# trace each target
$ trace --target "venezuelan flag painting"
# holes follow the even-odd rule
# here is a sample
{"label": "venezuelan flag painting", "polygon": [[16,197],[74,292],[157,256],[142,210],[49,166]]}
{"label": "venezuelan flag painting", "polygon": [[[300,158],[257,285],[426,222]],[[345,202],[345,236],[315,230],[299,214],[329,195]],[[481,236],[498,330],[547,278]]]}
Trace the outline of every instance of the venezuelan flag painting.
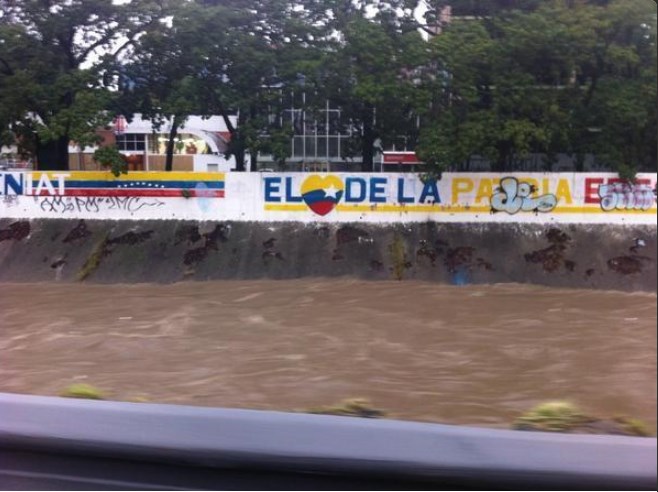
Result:
{"label": "venezuelan flag painting", "polygon": [[302,184],[301,189],[302,197],[306,205],[315,213],[321,216],[326,215],[332,211],[340,201],[344,192],[344,185],[341,179],[331,175],[323,177],[318,175],[309,176]]}
{"label": "venezuelan flag painting", "polygon": [[79,171],[63,172],[37,172],[31,173],[29,186],[27,194],[36,196],[52,194],[49,187],[56,186],[64,175],[64,196],[125,197],[186,197],[223,198],[225,194],[225,175],[221,173],[175,172],[131,172],[116,177],[109,172]]}

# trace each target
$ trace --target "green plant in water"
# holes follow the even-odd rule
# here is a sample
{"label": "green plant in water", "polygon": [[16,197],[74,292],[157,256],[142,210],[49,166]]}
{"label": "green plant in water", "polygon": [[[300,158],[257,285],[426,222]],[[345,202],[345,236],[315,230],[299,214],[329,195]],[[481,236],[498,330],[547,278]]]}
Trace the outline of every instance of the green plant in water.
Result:
{"label": "green plant in water", "polygon": [[133,403],[149,403],[150,400],[147,397],[143,396],[135,396],[128,398],[126,401]]}
{"label": "green plant in water", "polygon": [[563,432],[623,435],[648,437],[654,435],[648,425],[640,420],[626,417],[617,417],[610,419],[595,418],[582,413],[579,408],[570,403],[562,401],[555,401],[540,404],[524,414],[514,422],[513,428],[520,430],[555,432]]}
{"label": "green plant in water", "polygon": [[346,399],[335,405],[308,409],[304,413],[355,417],[370,418],[379,418],[385,416],[385,412],[372,406],[370,402],[366,399],[354,398],[356,399]]}
{"label": "green plant in water", "polygon": [[593,419],[583,414],[578,407],[568,402],[562,401],[553,401],[540,404],[524,414],[514,422],[513,428],[520,430],[533,430],[555,432],[566,432],[578,426],[591,422]]}
{"label": "green plant in water", "polygon": [[395,234],[393,241],[389,246],[389,250],[392,266],[393,277],[397,280],[403,280],[404,272],[407,266],[407,262],[406,257],[404,241],[399,234]]}
{"label": "green plant in water", "polygon": [[106,252],[107,243],[109,235],[107,234],[96,244],[92,252],[78,273],[77,278],[78,281],[83,281],[97,269],[101,262]]}
{"label": "green plant in water", "polygon": [[655,435],[650,428],[648,424],[638,419],[621,416],[612,419],[621,426],[628,434],[643,437],[651,437]]}
{"label": "green plant in water", "polygon": [[61,396],[66,397],[73,398],[86,399],[101,400],[105,399],[103,393],[98,389],[88,384],[81,383],[77,383],[69,386],[61,393]]}

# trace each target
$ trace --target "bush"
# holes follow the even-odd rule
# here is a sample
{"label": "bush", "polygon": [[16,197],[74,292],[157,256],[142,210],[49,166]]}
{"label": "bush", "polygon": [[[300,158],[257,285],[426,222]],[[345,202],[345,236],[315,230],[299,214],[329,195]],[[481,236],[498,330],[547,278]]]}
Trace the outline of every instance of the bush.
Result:
{"label": "bush", "polygon": [[309,409],[305,413],[355,417],[370,418],[379,418],[385,416],[385,412],[379,409],[374,408],[368,400],[362,399],[348,399],[342,401],[336,405],[332,406],[313,408]]}
{"label": "bush", "polygon": [[78,383],[68,386],[60,395],[64,397],[84,399],[101,400],[105,399],[104,396],[100,390],[90,385],[82,383]]}
{"label": "bush", "polygon": [[93,155],[93,159],[102,166],[110,169],[113,175],[117,177],[121,174],[127,174],[128,168],[127,158],[122,154],[121,154],[116,146],[112,145],[109,145],[98,148]]}

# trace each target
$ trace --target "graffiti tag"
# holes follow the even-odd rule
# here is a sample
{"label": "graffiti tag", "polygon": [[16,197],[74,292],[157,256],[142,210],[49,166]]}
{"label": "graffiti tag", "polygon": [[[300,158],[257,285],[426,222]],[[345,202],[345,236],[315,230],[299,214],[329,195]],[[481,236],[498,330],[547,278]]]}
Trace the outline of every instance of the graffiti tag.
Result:
{"label": "graffiti tag", "polygon": [[130,213],[134,213],[146,208],[159,208],[166,203],[157,199],[151,199],[140,197],[70,197],[54,196],[50,197],[36,198],[39,202],[40,207],[42,211],[62,214],[79,212],[98,213],[105,211],[122,210]]}
{"label": "graffiti tag", "polygon": [[10,207],[17,206],[18,204],[18,197],[15,195],[4,195],[3,198],[3,203],[6,207]]}
{"label": "graffiti tag", "polygon": [[552,211],[556,207],[558,200],[554,194],[547,194],[536,197],[531,196],[536,191],[534,186],[526,182],[520,182],[514,177],[501,178],[500,186],[497,191],[491,197],[491,204],[492,212],[505,212],[509,214],[515,214],[520,211],[527,212],[539,212],[546,213]]}
{"label": "graffiti tag", "polygon": [[618,183],[602,184],[599,187],[599,193],[601,209],[607,212],[615,210],[641,210],[645,211],[650,209],[656,200],[656,191],[649,186],[644,184],[637,184],[616,182]]}

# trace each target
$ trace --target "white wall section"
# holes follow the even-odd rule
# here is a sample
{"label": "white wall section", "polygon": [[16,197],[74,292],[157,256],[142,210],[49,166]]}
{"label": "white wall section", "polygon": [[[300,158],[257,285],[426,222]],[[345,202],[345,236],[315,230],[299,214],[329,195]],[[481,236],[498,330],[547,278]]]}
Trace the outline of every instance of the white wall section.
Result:
{"label": "white wall section", "polygon": [[133,219],[167,219],[213,221],[276,221],[344,223],[349,222],[386,223],[415,222],[464,222],[656,224],[656,174],[640,174],[632,184],[622,182],[615,173],[445,173],[439,181],[423,181],[415,174],[385,173],[338,173],[332,174],[292,173],[132,172],[117,178],[108,172],[4,172],[0,173],[0,217],[17,218]]}

